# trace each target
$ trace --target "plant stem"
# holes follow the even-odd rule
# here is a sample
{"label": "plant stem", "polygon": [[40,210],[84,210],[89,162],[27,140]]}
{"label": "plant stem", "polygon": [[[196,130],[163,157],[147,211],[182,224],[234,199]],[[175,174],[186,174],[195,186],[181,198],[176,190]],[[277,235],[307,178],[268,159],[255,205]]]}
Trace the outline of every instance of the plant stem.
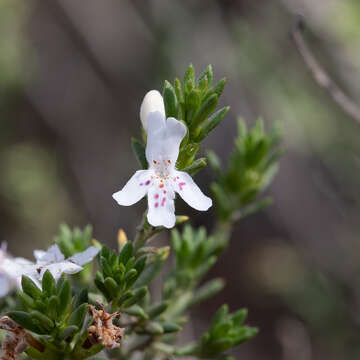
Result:
{"label": "plant stem", "polygon": [[[150,239],[157,234],[161,232],[166,229],[163,227],[154,227],[148,223],[146,215],[146,211],[143,215],[142,220],[139,226],[137,227],[134,241],[134,245],[135,253],[137,253],[141,248],[145,246]],[[177,216],[175,226],[185,222],[189,219],[187,216]]]}

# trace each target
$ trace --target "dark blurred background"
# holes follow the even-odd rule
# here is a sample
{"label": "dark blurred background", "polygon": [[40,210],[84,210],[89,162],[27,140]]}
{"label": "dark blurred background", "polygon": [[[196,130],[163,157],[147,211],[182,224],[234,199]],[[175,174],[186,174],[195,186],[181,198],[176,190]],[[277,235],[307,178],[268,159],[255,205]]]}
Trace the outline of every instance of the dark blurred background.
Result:
{"label": "dark blurred background", "polygon": [[[296,13],[302,13],[308,25],[307,41],[320,62],[347,94],[360,104],[360,2],[356,0],[217,0],[198,1],[80,0],[1,0],[0,9],[0,239],[8,241],[12,254],[30,257],[33,248],[43,248],[49,245],[61,222],[76,225],[93,224],[95,237],[115,247],[117,230],[120,226],[131,236],[145,206],[144,202],[130,208],[118,207],[111,197],[112,192],[119,190],[137,167],[130,145],[130,137],[140,135],[139,107],[145,92],[154,88],[161,90],[163,80],[181,76],[190,62],[200,71],[209,63],[213,64],[216,79],[229,78],[220,105],[232,105],[227,119],[204,143],[225,159],[230,152],[238,115],[243,115],[250,124],[262,115],[269,129],[274,120],[282,123],[286,153],[281,161],[280,171],[270,191],[275,205],[237,225],[229,249],[209,275],[224,276],[228,285],[223,293],[192,313],[195,325],[186,337],[199,336],[220,303],[227,302],[232,310],[244,306],[249,308],[249,322],[261,328],[258,336],[235,352],[237,358],[256,360],[358,359],[360,355],[360,244],[359,240],[360,170],[360,126],[340,110],[314,81],[298,55],[289,35]],[[212,227],[212,215],[193,212],[179,200],[177,214],[194,214],[193,223]],[[197,181],[206,190],[212,174],[206,169],[197,176]]]}

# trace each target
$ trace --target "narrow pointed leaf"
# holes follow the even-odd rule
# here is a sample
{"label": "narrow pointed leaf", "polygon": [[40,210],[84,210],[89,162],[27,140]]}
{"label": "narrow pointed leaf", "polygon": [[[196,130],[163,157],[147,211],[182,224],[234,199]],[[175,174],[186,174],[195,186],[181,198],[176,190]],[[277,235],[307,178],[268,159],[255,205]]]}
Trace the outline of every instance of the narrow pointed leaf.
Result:
{"label": "narrow pointed leaf", "polygon": [[143,143],[137,139],[136,138],[132,138],[131,141],[131,145],[132,149],[141,168],[142,169],[147,169],[148,167],[148,163],[146,159],[145,152],[145,147]]}

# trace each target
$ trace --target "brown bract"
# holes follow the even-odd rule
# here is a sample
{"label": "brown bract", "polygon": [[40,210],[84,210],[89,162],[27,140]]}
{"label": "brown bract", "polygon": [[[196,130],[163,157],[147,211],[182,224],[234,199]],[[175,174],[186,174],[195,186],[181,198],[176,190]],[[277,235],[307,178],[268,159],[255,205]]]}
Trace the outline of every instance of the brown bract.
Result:
{"label": "brown bract", "polygon": [[2,347],[3,353],[0,357],[0,359],[5,360],[16,360],[18,355],[20,354],[30,345],[36,348],[40,351],[43,351],[44,349],[43,345],[24,329],[18,325],[15,321],[6,316],[5,316],[0,319],[0,328],[7,331],[11,333],[6,336],[2,343]]}
{"label": "brown bract", "polygon": [[94,305],[89,305],[89,314],[94,320],[92,324],[88,330],[88,339],[92,345],[101,344],[106,347],[115,348],[120,346],[120,340],[122,339],[124,332],[125,328],[120,328],[116,326],[112,323],[113,318],[117,318],[121,315],[119,313],[115,313],[111,314],[107,313],[102,305],[99,311]]}

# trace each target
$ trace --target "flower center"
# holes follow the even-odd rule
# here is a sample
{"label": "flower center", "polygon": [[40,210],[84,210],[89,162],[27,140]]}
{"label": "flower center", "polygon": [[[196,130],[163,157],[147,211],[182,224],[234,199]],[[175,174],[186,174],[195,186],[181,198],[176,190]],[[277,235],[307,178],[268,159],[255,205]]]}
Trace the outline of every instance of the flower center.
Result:
{"label": "flower center", "polygon": [[157,160],[153,160],[153,166],[155,173],[156,177],[157,177],[163,180],[168,180],[171,169],[171,166],[172,164],[170,159],[155,159]]}

